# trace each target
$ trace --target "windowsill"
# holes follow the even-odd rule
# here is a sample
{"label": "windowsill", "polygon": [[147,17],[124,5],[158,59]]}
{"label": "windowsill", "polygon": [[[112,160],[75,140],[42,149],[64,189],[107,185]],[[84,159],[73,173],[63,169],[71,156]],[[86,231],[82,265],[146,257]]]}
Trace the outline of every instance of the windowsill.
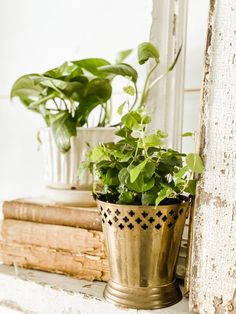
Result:
{"label": "windowsill", "polygon": [[143,314],[153,313],[166,314],[185,314],[189,313],[188,308],[188,301],[185,297],[178,303],[170,307],[163,309],[151,311],[147,310],[142,310],[126,309],[115,306],[105,301],[102,296],[105,283],[101,282],[91,282],[83,280],[79,280],[62,275],[52,274],[44,272],[19,268],[15,271],[14,267],[0,265],[0,314],[1,312],[1,307],[10,310],[18,311],[20,313],[41,313],[48,314],[52,313],[85,314],[107,314],[111,313],[116,314],[132,314],[136,313]]}

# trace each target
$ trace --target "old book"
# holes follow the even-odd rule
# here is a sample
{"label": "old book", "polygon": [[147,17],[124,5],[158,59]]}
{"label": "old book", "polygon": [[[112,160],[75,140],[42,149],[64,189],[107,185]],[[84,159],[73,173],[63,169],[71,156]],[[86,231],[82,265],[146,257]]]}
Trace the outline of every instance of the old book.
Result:
{"label": "old book", "polygon": [[14,264],[23,267],[42,270],[52,272],[67,274],[81,279],[106,281],[109,277],[109,270],[102,232],[93,230],[87,230],[79,228],[65,226],[44,224],[17,220],[5,219],[2,223],[1,232],[0,249],[3,262],[8,265]]}
{"label": "old book", "polygon": [[6,219],[13,219],[29,221],[48,224],[62,225],[82,228],[101,231],[102,229],[100,218],[96,207],[89,208],[85,207],[74,207],[62,205],[51,201],[44,197],[37,198],[33,197],[34,198],[28,198],[18,199],[11,201],[5,201],[3,204],[3,214]]}
{"label": "old book", "polygon": [[2,260],[5,265],[14,265],[16,266],[62,274],[68,275],[80,279],[89,280],[94,281],[92,280],[107,281],[109,278],[109,269],[107,261],[98,257],[87,256],[83,254],[71,253],[68,251],[59,250],[38,246],[13,243],[0,242],[0,249],[2,252]]}
{"label": "old book", "polygon": [[0,219],[0,265],[3,259],[2,251],[1,248],[1,244],[3,241],[1,230],[2,230],[2,222]]}

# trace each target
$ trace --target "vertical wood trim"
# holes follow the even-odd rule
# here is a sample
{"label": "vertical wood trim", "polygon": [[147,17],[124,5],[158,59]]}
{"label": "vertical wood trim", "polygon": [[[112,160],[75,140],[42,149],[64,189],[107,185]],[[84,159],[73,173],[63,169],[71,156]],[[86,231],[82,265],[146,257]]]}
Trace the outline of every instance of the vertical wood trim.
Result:
{"label": "vertical wood trim", "polygon": [[182,50],[181,55],[175,68],[169,75],[155,86],[150,94],[148,106],[150,111],[153,115],[153,119],[151,127],[153,129],[160,128],[168,133],[167,145],[176,149],[181,149],[181,142],[183,107],[185,55],[186,39],[187,7],[187,0],[168,0],[164,1],[160,0],[153,0],[152,24],[150,34],[150,41],[154,43],[159,47],[161,56],[161,63],[157,72],[156,73],[157,75],[165,71],[172,62],[180,46],[182,45]]}
{"label": "vertical wood trim", "polygon": [[196,312],[207,314],[235,313],[236,305],[236,210],[236,190],[235,186],[236,176],[236,90],[235,86],[236,72],[236,0],[210,0],[208,32],[205,59],[205,72],[203,81],[201,111],[200,134],[198,149],[204,161],[205,170],[198,184],[193,220],[192,248],[190,274],[190,309]]}

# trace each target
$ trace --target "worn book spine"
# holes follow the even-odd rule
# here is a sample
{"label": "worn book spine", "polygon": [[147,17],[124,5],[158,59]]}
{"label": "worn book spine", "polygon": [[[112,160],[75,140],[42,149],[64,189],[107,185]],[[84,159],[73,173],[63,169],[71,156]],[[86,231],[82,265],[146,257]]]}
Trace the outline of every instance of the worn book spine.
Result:
{"label": "worn book spine", "polygon": [[18,199],[20,200],[6,201],[3,204],[3,212],[4,218],[8,219],[12,219],[28,221],[49,224],[61,225],[84,228],[91,230],[96,230],[101,231],[102,229],[101,221],[97,209],[95,208],[72,207],[42,202],[35,202],[22,199]]}
{"label": "worn book spine", "polygon": [[1,226],[0,250],[3,262],[8,265],[14,264],[23,267],[42,270],[52,272],[67,274],[81,279],[106,281],[109,277],[109,270],[107,257],[102,232],[98,231],[65,226],[44,224],[10,219],[4,219]]}
{"label": "worn book spine", "polygon": [[9,219],[4,219],[2,223],[1,231],[2,237],[6,242],[11,242],[29,244],[51,248],[92,255],[98,255],[105,259],[106,255],[103,234],[101,231],[89,230],[66,226],[45,224]]}
{"label": "worn book spine", "polygon": [[92,280],[107,281],[109,278],[109,269],[107,260],[103,259],[98,256],[91,256],[68,251],[58,250],[46,247],[32,245],[20,244],[13,242],[7,243],[4,241],[0,243],[0,249],[2,252],[2,260],[4,264],[33,269],[34,269],[67,275],[80,279],[89,280],[94,281]]}
{"label": "worn book spine", "polygon": [[1,229],[2,231],[2,220],[0,220],[0,265],[3,260],[3,253],[1,247],[2,242],[3,244],[3,239]]}

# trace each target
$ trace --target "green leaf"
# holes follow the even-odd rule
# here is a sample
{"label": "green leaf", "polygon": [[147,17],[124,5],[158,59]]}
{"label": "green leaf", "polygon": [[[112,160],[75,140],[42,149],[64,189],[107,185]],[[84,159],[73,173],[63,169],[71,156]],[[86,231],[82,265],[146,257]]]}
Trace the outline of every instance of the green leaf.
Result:
{"label": "green leaf", "polygon": [[142,193],[147,191],[151,189],[152,189],[155,184],[155,179],[153,178],[149,179],[151,180],[145,181],[144,178],[143,173],[141,172],[137,179],[132,183],[131,184],[130,180],[127,181],[127,185],[128,189],[137,193]]}
{"label": "green leaf", "polygon": [[184,191],[188,193],[189,193],[194,196],[196,192],[196,187],[197,181],[195,180],[189,180],[188,184],[185,188]]}
{"label": "green leaf", "polygon": [[121,120],[124,125],[125,126],[129,129],[131,130],[135,130],[139,129],[141,121],[141,115],[134,111],[131,111],[123,116]]}
{"label": "green leaf", "polygon": [[92,162],[97,163],[102,161],[106,161],[110,160],[110,159],[107,152],[105,147],[101,145],[100,145],[96,147],[92,150],[91,158]]}
{"label": "green leaf", "polygon": [[126,101],[124,101],[118,108],[117,113],[120,115],[122,115],[125,104],[126,106]]}
{"label": "green leaf", "polygon": [[40,79],[40,84],[46,87],[49,87],[60,93],[60,90],[63,90],[67,88],[69,84],[69,83],[63,81],[58,79],[48,78],[50,77],[41,76]]}
{"label": "green leaf", "polygon": [[90,98],[95,99],[101,103],[103,103],[105,102],[111,97],[112,89],[110,82],[106,79],[100,78],[95,78],[88,83],[85,90],[85,100],[92,99]]}
{"label": "green leaf", "polygon": [[142,205],[146,205],[146,206],[150,205],[154,205],[157,197],[158,191],[158,189],[155,185],[153,188],[147,191],[142,193]]}
{"label": "green leaf", "polygon": [[132,52],[132,49],[127,49],[129,50],[126,50],[118,52],[116,59],[116,63],[118,64],[123,62]]}
{"label": "green leaf", "polygon": [[39,85],[39,80],[40,76],[36,74],[28,74],[30,75],[25,75],[16,80],[11,90],[11,94],[10,96],[11,98],[15,97],[19,97],[23,104],[27,106],[33,102],[34,101],[38,100],[40,96],[43,91],[43,87]]}
{"label": "green leaf", "polygon": [[151,58],[155,59],[155,60],[158,65],[160,61],[159,58],[160,56],[159,51],[152,43],[148,42],[142,42],[138,47],[138,60],[139,64],[143,64],[148,60]]}
{"label": "green leaf", "polygon": [[117,161],[122,162],[127,162],[132,156],[132,152],[123,152],[119,150],[113,149],[112,149],[109,151],[110,155],[114,156]]}
{"label": "green leaf", "polygon": [[109,168],[107,172],[106,173],[104,180],[104,183],[109,186],[114,186],[119,185],[118,173],[117,169],[113,168]]}
{"label": "green leaf", "polygon": [[185,133],[184,133],[180,136],[185,137],[191,137],[195,134],[191,132],[187,132]]}
{"label": "green leaf", "polygon": [[60,152],[65,153],[70,150],[71,145],[70,144],[70,139],[72,136],[76,136],[77,132],[76,131],[76,122],[75,120],[68,111],[60,111],[62,112],[52,115],[51,116],[51,125],[55,141]]}
{"label": "green leaf", "polygon": [[83,126],[87,121],[89,115],[94,108],[100,104],[102,104],[106,102],[111,97],[112,89],[110,82],[106,79],[100,78],[95,78],[88,83],[84,91],[84,95],[77,108],[76,111],[75,115],[79,125]]}
{"label": "green leaf", "polygon": [[142,119],[141,120],[142,124],[146,124],[145,125],[150,123],[151,121],[151,117],[149,115],[143,114],[142,115]]}
{"label": "green leaf", "polygon": [[162,139],[159,135],[155,134],[150,134],[152,135],[149,135],[145,137],[144,137],[143,141],[146,147],[159,146],[163,146],[164,143]]}
{"label": "green leaf", "polygon": [[158,205],[159,205],[160,202],[166,198],[167,198],[171,195],[173,191],[171,187],[164,187],[159,193],[157,199],[156,197],[155,204]]}
{"label": "green leaf", "polygon": [[129,137],[132,132],[133,131],[125,127],[124,127],[115,132],[116,135],[124,138],[127,137]]}
{"label": "green leaf", "polygon": [[82,74],[84,73],[83,72],[81,68],[72,62],[65,62],[60,66],[51,70],[48,71],[43,74],[44,77],[48,77],[62,80],[66,82],[79,82],[84,84],[88,82],[88,78]]}
{"label": "green leaf", "polygon": [[128,168],[122,168],[119,172],[118,177],[121,184],[126,185],[130,177],[130,175],[127,169]]}
{"label": "green leaf", "polygon": [[160,130],[156,130],[155,133],[157,135],[162,138],[164,138],[168,137],[168,134]]}
{"label": "green leaf", "polygon": [[50,92],[50,89],[56,92],[58,97],[63,99],[67,99],[71,98],[76,101],[81,101],[82,98],[84,94],[84,91],[86,84],[79,82],[68,82],[63,80],[57,79],[52,78],[44,76],[40,76],[40,84],[45,87],[48,87],[47,96],[49,96],[54,92]]}
{"label": "green leaf", "polygon": [[155,169],[156,165],[152,162],[148,162],[145,166],[145,168],[143,172],[144,177],[148,179],[149,179],[154,175],[155,171]]}
{"label": "green leaf", "polygon": [[123,89],[123,91],[129,95],[134,96],[135,92],[135,90],[132,86],[128,85],[129,86],[125,86]]}
{"label": "green leaf", "polygon": [[133,204],[135,199],[135,197],[134,192],[128,191],[124,191],[120,193],[119,197],[119,201],[116,203],[121,204]]}
{"label": "green leaf", "polygon": [[103,78],[107,77],[107,73],[100,70],[99,68],[110,64],[107,60],[100,58],[87,58],[89,59],[85,59],[73,61],[73,65],[74,64],[80,67],[90,73],[96,76],[103,77]]}
{"label": "green leaf", "polygon": [[79,75],[83,74],[83,72],[77,65],[72,63],[73,62],[64,62],[61,66],[54,68],[44,73],[44,76],[48,76],[54,78],[61,78],[65,76],[73,76],[73,73],[76,73],[76,75],[81,74]]}
{"label": "green leaf", "polygon": [[51,99],[55,98],[55,94],[53,92],[52,94],[44,97],[42,97],[35,101],[31,102],[31,103],[28,107],[28,108],[33,110],[40,111],[39,109],[40,105],[44,104],[42,105],[46,104],[47,101]]}
{"label": "green leaf", "polygon": [[142,186],[142,192],[148,191],[149,190],[153,188],[155,184],[155,180],[156,179],[152,178],[151,179],[147,181],[145,180]]}
{"label": "green leaf", "polygon": [[143,173],[140,173],[140,174],[136,180],[132,183],[131,183],[129,179],[127,182],[127,187],[131,190],[136,192],[141,193],[145,192],[151,189],[152,189],[155,184],[155,179],[153,178],[147,181],[144,180],[144,176]]}
{"label": "green leaf", "polygon": [[191,170],[196,173],[202,173],[204,169],[203,163],[202,160],[198,154],[191,153],[186,156],[186,163],[190,170]]}
{"label": "green leaf", "polygon": [[134,68],[129,65],[124,63],[120,63],[120,64],[109,65],[100,67],[99,70],[101,70],[103,72],[126,77],[131,78],[131,79],[135,84],[136,82],[138,77],[138,73],[137,72]]}
{"label": "green leaf", "polygon": [[130,171],[130,180],[132,184],[137,178],[146,165],[146,164],[148,160],[146,158],[145,160],[135,167]]}
{"label": "green leaf", "polygon": [[181,179],[186,173],[188,171],[188,167],[186,166],[182,167],[177,173],[175,173],[174,177],[177,179]]}

